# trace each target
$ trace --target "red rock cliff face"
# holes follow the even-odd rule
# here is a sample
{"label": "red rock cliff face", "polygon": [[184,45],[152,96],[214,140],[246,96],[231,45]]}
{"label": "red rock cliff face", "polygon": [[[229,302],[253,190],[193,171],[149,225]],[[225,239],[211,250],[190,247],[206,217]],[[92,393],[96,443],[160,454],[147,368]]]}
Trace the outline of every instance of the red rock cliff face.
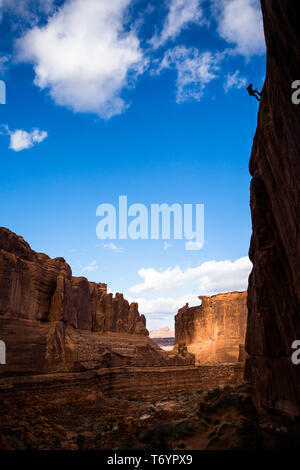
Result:
{"label": "red rock cliff face", "polygon": [[189,352],[195,355],[195,360],[197,364],[210,363],[216,363],[237,362],[240,357],[240,345],[244,346],[247,317],[246,292],[232,292],[210,296],[199,296],[203,303],[199,306],[189,308],[187,305],[181,309],[175,317],[175,339],[176,347],[179,351],[186,347]]}
{"label": "red rock cliff face", "polygon": [[6,229],[0,227],[0,312],[1,318],[21,318],[29,320],[38,320],[42,322],[61,321],[78,329],[103,332],[115,332],[148,335],[145,317],[139,315],[137,305],[133,303],[131,305],[124,299],[122,294],[117,293],[115,297],[107,293],[107,284],[89,282],[85,277],[72,277],[71,269],[63,258],[50,259],[47,255],[34,252],[23,239]]}
{"label": "red rock cliff face", "polygon": [[85,277],[73,278],[69,265],[61,258],[50,259],[47,255],[34,252],[24,240],[7,229],[0,228],[0,339],[6,343],[7,351],[7,364],[0,367],[0,377],[58,372],[90,370],[103,367],[108,367],[188,365],[193,363],[192,358],[182,358],[164,353],[148,337],[145,316],[139,315],[137,303],[129,304],[121,294],[112,295],[107,293],[106,285],[89,282]]}
{"label": "red rock cliff face", "polygon": [[296,339],[300,339],[300,107],[293,104],[291,100],[291,83],[300,79],[300,2],[286,0],[261,0],[267,48],[267,74],[261,101],[258,119],[258,124],[250,160],[251,186],[251,206],[253,229],[250,250],[250,257],[253,263],[253,270],[249,278],[248,301],[249,313],[246,346],[249,355],[248,372],[254,383],[257,401],[261,405],[293,415],[300,415],[300,366],[293,365],[291,361],[291,344]]}

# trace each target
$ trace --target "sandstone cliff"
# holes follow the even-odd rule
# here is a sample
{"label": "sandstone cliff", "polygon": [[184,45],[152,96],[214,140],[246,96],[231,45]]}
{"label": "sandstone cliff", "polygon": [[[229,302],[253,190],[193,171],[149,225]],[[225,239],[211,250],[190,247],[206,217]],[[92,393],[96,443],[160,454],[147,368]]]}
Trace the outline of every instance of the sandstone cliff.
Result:
{"label": "sandstone cliff", "polygon": [[249,280],[248,299],[249,314],[247,332],[246,347],[250,356],[247,371],[254,383],[259,404],[274,409],[293,415],[300,415],[300,366],[294,366],[291,361],[292,350],[291,345],[295,339],[300,339],[300,140],[300,107],[293,104],[291,100],[291,83],[300,79],[300,36],[299,32],[300,16],[300,3],[288,0],[261,0],[262,5],[267,51],[267,73],[262,95],[258,119],[258,124],[250,160],[251,186],[251,206],[253,230],[249,254],[253,264],[253,270]]}
{"label": "sandstone cliff", "polygon": [[247,317],[246,292],[232,292],[210,296],[199,296],[203,303],[199,306],[189,308],[187,305],[181,309],[175,317],[175,340],[177,351],[183,351],[186,347],[188,352],[195,355],[196,364],[213,363],[220,363],[237,362],[240,357],[240,346],[244,345]]}
{"label": "sandstone cliff", "polygon": [[129,304],[120,293],[114,297],[107,293],[106,284],[89,282],[85,277],[72,277],[71,269],[63,258],[50,259],[46,254],[35,253],[23,239],[5,228],[0,228],[0,339],[6,343],[7,351],[7,364],[0,367],[0,378],[54,373],[74,372],[116,367],[149,367],[183,365],[193,364],[192,358],[185,358],[165,353],[148,337],[145,316],[139,315],[137,303]]}
{"label": "sandstone cliff", "polygon": [[71,268],[63,258],[50,259],[47,255],[34,252],[23,239],[5,228],[0,228],[0,312],[1,318],[9,319],[18,318],[48,322],[62,321],[66,324],[82,330],[105,332],[116,332],[148,335],[145,317],[139,315],[137,304],[130,304],[124,299],[122,294],[117,293],[115,297],[111,294],[107,294],[107,284],[89,282],[85,277],[72,277]]}

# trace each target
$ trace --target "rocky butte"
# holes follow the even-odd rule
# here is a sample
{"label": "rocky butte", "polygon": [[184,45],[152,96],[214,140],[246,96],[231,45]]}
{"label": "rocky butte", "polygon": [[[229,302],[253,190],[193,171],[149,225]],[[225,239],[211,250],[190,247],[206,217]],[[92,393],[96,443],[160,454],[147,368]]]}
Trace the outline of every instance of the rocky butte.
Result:
{"label": "rocky butte", "polygon": [[175,350],[182,352],[186,350],[195,356],[196,364],[232,363],[244,360],[244,349],[247,318],[247,292],[231,292],[229,293],[223,293],[212,296],[199,296],[202,302],[200,306],[193,307],[189,308],[188,304],[179,310],[175,318],[175,341],[176,345]]}
{"label": "rocky butte", "polygon": [[249,166],[252,177],[251,186],[251,207],[253,231],[249,253],[253,266],[248,289],[248,304],[249,312],[246,343],[246,347],[249,357],[247,368],[247,375],[254,385],[256,401],[259,406],[296,416],[300,416],[300,366],[293,365],[291,358],[293,341],[300,338],[300,107],[292,103],[292,82],[300,79],[300,3],[287,0],[261,0],[267,51],[267,71],[259,110],[257,130],[254,140]]}

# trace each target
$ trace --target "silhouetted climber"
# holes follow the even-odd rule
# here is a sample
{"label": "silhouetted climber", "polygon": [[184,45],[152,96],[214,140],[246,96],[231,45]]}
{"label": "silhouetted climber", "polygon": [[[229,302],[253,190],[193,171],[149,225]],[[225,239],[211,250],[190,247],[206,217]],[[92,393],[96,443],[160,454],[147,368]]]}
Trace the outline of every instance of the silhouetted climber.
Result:
{"label": "silhouetted climber", "polygon": [[257,90],[258,89],[253,90],[253,85],[254,84],[250,83],[247,89],[248,92],[250,96],[254,96],[259,102],[260,100],[261,93]]}

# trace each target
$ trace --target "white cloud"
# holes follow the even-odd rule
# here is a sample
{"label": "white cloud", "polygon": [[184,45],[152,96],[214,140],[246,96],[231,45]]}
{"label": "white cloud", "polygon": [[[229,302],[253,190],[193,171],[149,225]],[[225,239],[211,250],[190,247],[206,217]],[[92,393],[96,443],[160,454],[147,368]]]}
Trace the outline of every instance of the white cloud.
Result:
{"label": "white cloud", "polygon": [[122,252],[123,250],[123,248],[119,247],[113,243],[111,242],[112,243],[104,244],[104,248],[106,248],[116,252]]}
{"label": "white cloud", "polygon": [[259,0],[214,0],[214,11],[218,25],[218,33],[224,40],[233,46],[233,52],[243,55],[248,58],[254,55],[259,55],[265,53],[265,43],[261,9]]}
{"label": "white cloud", "polygon": [[191,306],[195,306],[200,305],[201,302],[196,294],[188,294],[183,296],[177,297],[162,297],[154,299],[147,299],[140,297],[128,298],[129,302],[137,302],[139,307],[139,312],[146,315],[149,314],[159,315],[160,314],[176,314],[179,308],[183,307],[187,302]]}
{"label": "white cloud", "polygon": [[180,288],[186,285],[191,289],[191,286],[198,291],[199,295],[231,290],[241,290],[247,288],[248,277],[252,265],[248,257],[244,257],[233,261],[229,260],[221,261],[208,261],[195,268],[188,268],[184,271],[178,266],[170,267],[163,271],[158,271],[153,268],[143,268],[138,271],[139,276],[143,279],[142,283],[132,286],[129,290],[130,293],[137,294],[142,294],[148,292],[166,291]]}
{"label": "white cloud", "polygon": [[178,46],[167,51],[166,52],[160,65],[157,71],[159,74],[163,69],[175,68],[177,72],[177,79],[176,84],[177,88],[176,95],[176,102],[179,103],[194,99],[198,101],[201,99],[205,88],[211,81],[217,78],[217,74],[220,68],[220,63],[223,58],[223,54],[220,53],[214,54],[208,51],[204,52],[200,52],[197,48],[187,48],[183,46]]}
{"label": "white cloud", "polygon": [[124,15],[131,0],[69,0],[52,16],[48,19],[48,23],[43,27],[35,27],[30,30],[17,42],[19,54],[17,59],[34,64],[35,84],[42,89],[49,89],[50,93],[56,104],[69,107],[76,112],[84,112],[95,113],[106,119],[123,112],[128,106],[121,96],[122,89],[133,83],[137,76],[143,72],[146,64],[136,32],[132,30],[127,31],[124,27]]}
{"label": "white cloud", "polygon": [[96,260],[93,261],[88,265],[82,268],[81,273],[94,271],[98,269],[98,264]]}
{"label": "white cloud", "polygon": [[[146,315],[152,327],[156,326],[173,325],[173,317],[181,307],[187,303],[191,306],[200,305],[199,295],[212,295],[220,292],[239,291],[247,289],[248,281],[248,276],[251,270],[252,265],[248,257],[244,257],[233,261],[228,260],[222,261],[212,261],[206,262],[197,267],[183,270],[178,266],[161,271],[151,268],[139,270],[139,274],[143,279],[143,283],[133,286],[129,291],[129,301],[139,303],[139,312]],[[158,292],[160,293],[158,297],[153,296]]]}
{"label": "white cloud", "polygon": [[[134,85],[139,76],[145,72],[150,61],[146,58],[147,52],[141,46],[137,31],[142,32],[142,22],[146,23],[146,9],[141,8],[138,19],[134,19],[131,15],[132,0],[67,0],[58,7],[54,0],[0,0],[0,18],[6,12],[13,18],[12,22],[19,25],[17,36],[26,31],[16,42],[17,60],[32,64],[35,72],[34,82],[41,90],[48,90],[56,105],[69,107],[75,112],[94,113],[105,120],[122,113],[130,106],[123,95],[123,91]],[[248,57],[265,52],[265,46],[259,0],[212,0],[212,11],[217,23],[218,34],[231,46],[222,53],[209,51],[204,52],[194,47],[177,46],[165,52],[163,58],[153,59],[152,70],[156,61],[161,63],[156,72],[160,73],[163,69],[173,69],[177,70],[176,91],[176,103],[192,100],[200,101],[206,86],[219,76],[221,60],[229,53],[238,53]],[[153,36],[149,43],[154,47],[149,52],[171,40],[175,40],[182,31],[192,24],[202,25],[206,23],[204,12],[203,0],[166,0],[168,10],[159,33]],[[243,83],[239,82],[232,85],[228,80],[225,90]]]}
{"label": "white cloud", "polygon": [[168,13],[165,19],[162,30],[160,35],[155,35],[150,41],[154,48],[160,47],[161,46],[171,39],[175,39],[185,27],[192,23],[201,24],[202,20],[202,11],[200,7],[202,0],[170,0]]}
{"label": "white cloud", "polygon": [[32,148],[36,144],[40,143],[47,138],[47,131],[40,131],[39,129],[35,129],[30,132],[20,129],[14,131],[10,131],[5,125],[6,130],[10,137],[10,141],[9,148],[17,152],[26,149]]}
{"label": "white cloud", "polygon": [[235,73],[231,74],[227,74],[226,78],[225,79],[224,87],[225,93],[228,93],[232,88],[236,88],[239,89],[243,87],[247,84],[247,79],[242,77],[240,77],[240,73],[238,69]]}
{"label": "white cloud", "polygon": [[185,249],[188,251],[192,251],[199,250],[203,248],[203,243],[199,242],[196,242],[190,241],[185,243]]}

